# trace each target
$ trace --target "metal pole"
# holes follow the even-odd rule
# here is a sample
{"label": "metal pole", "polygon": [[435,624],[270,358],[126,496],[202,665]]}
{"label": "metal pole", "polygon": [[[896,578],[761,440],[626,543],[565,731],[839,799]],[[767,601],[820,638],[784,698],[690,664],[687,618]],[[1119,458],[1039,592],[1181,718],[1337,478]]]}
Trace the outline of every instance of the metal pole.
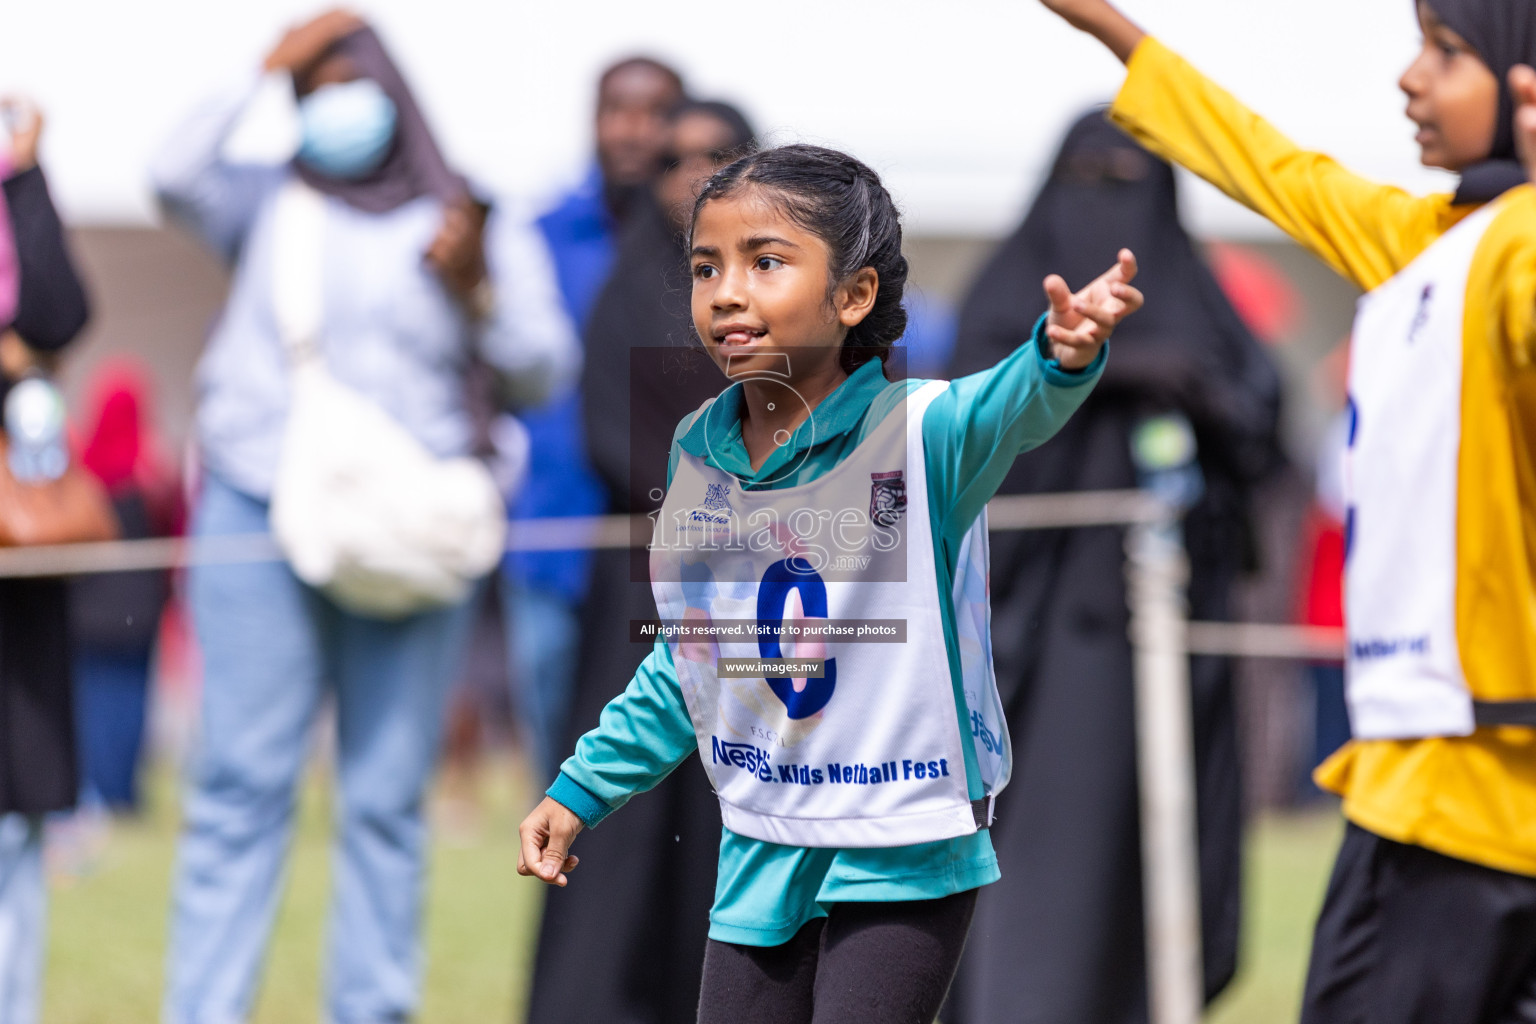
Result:
{"label": "metal pole", "polygon": [[1203,1005],[1203,979],[1191,713],[1185,594],[1188,566],[1175,513],[1168,509],[1159,522],[1132,524],[1126,538],[1130,630],[1134,659],[1146,952],[1151,1024],[1199,1024]]}

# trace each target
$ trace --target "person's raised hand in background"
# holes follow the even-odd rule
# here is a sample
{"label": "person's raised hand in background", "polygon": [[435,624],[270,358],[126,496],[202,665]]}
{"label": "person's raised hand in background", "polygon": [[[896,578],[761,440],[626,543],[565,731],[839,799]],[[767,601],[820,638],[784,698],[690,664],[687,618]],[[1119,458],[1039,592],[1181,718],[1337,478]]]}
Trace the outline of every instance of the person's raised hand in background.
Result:
{"label": "person's raised hand in background", "polygon": [[316,62],[336,41],[365,25],[362,18],[352,11],[337,7],[287,31],[268,55],[263,64],[264,70],[271,72],[285,71],[291,74],[301,73]]}
{"label": "person's raised hand in background", "polygon": [[18,96],[0,97],[0,123],[8,133],[11,156],[11,173],[19,173],[30,169],[36,165],[38,145],[44,122],[43,116],[36,104],[26,98]]}
{"label": "person's raised hand in background", "polygon": [[[38,146],[45,119],[38,106],[25,96],[9,95],[0,98],[0,126],[9,136],[10,165],[6,175],[15,175],[30,170],[37,165]],[[48,357],[31,349],[13,328],[0,332],[0,375],[15,381],[34,368],[50,365]]]}

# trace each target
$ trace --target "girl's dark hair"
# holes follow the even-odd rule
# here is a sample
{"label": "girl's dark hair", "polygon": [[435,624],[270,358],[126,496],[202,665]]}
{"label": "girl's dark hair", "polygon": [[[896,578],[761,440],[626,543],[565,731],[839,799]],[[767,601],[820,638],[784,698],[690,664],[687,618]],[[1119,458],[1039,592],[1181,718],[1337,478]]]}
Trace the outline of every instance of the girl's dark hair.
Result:
{"label": "girl's dark hair", "polygon": [[878,290],[874,305],[864,320],[850,328],[842,348],[841,365],[847,373],[873,358],[888,359],[891,345],[903,336],[908,319],[902,300],[909,265],[903,254],[899,211],[877,174],[864,163],[844,153],[817,146],[798,144],[757,151],[734,162],[712,176],[698,195],[692,212],[694,224],[706,202],[735,196],[752,189],[759,192],[799,226],[820,238],[829,247],[828,301],[837,287],[867,266],[878,274]]}

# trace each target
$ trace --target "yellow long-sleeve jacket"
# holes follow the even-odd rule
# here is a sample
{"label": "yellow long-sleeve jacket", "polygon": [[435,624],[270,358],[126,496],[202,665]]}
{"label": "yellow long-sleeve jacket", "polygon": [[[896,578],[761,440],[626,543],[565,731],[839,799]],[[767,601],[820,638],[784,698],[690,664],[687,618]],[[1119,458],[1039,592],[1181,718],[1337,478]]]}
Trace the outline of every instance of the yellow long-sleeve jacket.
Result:
{"label": "yellow long-sleeve jacket", "polygon": [[[1360,528],[1407,538],[1422,521],[1427,546],[1434,545],[1435,522],[1444,520],[1445,557],[1408,587],[1357,588],[1352,569],[1348,606],[1352,618],[1392,621],[1404,590],[1426,590],[1439,581],[1448,644],[1426,634],[1360,634],[1351,622],[1351,715],[1367,705],[1377,738],[1354,740],[1317,770],[1319,784],[1343,796],[1346,817],[1378,835],[1505,871],[1536,876],[1536,728],[1473,725],[1471,703],[1536,701],[1536,195],[1531,185],[1513,189],[1488,206],[1454,205],[1450,195],[1418,196],[1356,176],[1325,155],[1304,151],[1153,38],[1138,46],[1109,117],[1147,149],[1188,168],[1271,221],[1366,292],[1360,320],[1390,334],[1361,369],[1376,392],[1397,390],[1360,430],[1375,431],[1374,463],[1355,472],[1375,473],[1383,461],[1401,483],[1422,469],[1425,485],[1417,495],[1403,488],[1393,515],[1384,515],[1381,499]],[[1423,706],[1435,705],[1433,686],[1467,697],[1465,728],[1393,730],[1369,701],[1395,692],[1374,671],[1405,652],[1438,654],[1442,679],[1429,679]],[[1437,378],[1417,335],[1433,308],[1450,309],[1461,340],[1443,379]],[[1436,403],[1449,409],[1451,430],[1414,430],[1434,421]],[[1444,464],[1444,488],[1432,487],[1438,457]],[[1404,310],[1399,320],[1379,314],[1384,303]],[[1414,404],[1424,386],[1423,422]],[[1418,553],[1404,548],[1405,564]]]}

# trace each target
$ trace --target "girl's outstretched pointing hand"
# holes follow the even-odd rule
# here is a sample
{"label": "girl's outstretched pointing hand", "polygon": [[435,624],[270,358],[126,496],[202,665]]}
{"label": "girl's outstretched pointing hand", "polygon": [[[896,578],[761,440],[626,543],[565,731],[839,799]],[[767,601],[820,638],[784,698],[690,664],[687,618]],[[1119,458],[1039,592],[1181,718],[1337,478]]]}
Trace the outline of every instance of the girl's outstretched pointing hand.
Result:
{"label": "girl's outstretched pointing hand", "polygon": [[568,883],[567,874],[579,864],[579,858],[569,855],[570,844],[584,826],[581,820],[565,806],[546,796],[519,826],[520,848],[517,870],[520,875],[536,877],[545,882],[563,887]]}
{"label": "girl's outstretched pointing hand", "polygon": [[1051,307],[1045,332],[1051,344],[1051,354],[1065,369],[1078,370],[1092,363],[1116,326],[1127,316],[1142,307],[1144,298],[1141,292],[1130,284],[1137,272],[1136,256],[1128,249],[1120,249],[1116,265],[1075,294],[1071,293],[1063,277],[1053,274],[1044,278],[1044,289]]}

